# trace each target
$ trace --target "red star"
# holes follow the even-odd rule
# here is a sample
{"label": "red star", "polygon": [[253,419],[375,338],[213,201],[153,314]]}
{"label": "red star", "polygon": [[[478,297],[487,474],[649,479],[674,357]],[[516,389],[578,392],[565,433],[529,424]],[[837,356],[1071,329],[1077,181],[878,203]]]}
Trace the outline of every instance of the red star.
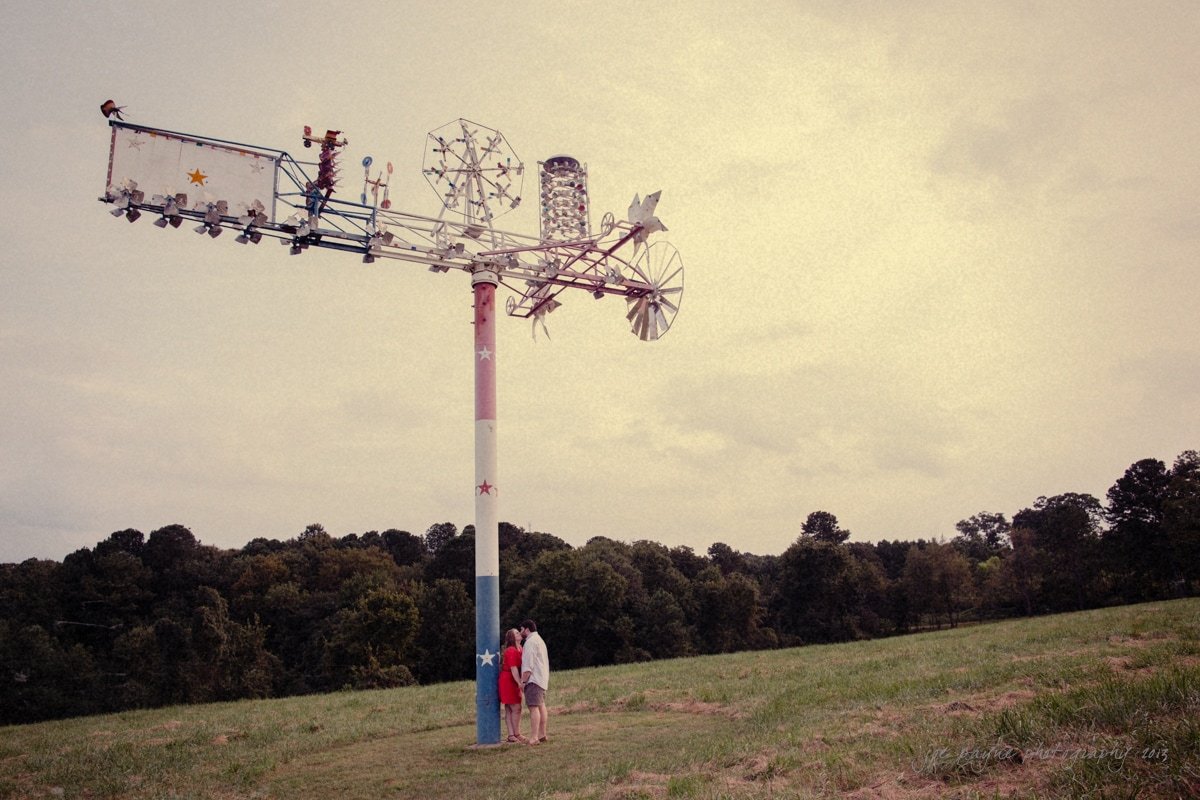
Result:
{"label": "red star", "polygon": [[487,483],[486,479],[481,485],[477,486],[477,490],[480,495],[485,494],[491,494],[495,487]]}

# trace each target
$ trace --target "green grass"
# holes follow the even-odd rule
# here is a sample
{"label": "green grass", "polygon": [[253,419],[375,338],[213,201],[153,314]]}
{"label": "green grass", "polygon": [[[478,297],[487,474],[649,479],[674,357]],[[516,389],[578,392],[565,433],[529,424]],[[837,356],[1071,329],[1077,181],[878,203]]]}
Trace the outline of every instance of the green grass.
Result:
{"label": "green grass", "polygon": [[0,729],[0,798],[480,798],[622,798],[875,797],[1185,797],[1200,795],[1200,600],[1185,600],[999,623],[876,641],[557,672],[551,692],[550,744],[474,748],[474,686],[468,683],[142,711]]}

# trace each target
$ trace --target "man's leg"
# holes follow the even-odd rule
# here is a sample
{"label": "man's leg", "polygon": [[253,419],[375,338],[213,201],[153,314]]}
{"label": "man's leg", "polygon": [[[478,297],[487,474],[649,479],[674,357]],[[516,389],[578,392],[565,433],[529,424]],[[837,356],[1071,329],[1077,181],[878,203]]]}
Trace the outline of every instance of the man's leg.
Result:
{"label": "man's leg", "polygon": [[526,684],[524,691],[526,703],[529,710],[530,718],[530,741],[536,743],[540,737],[539,730],[539,718],[536,691],[537,692],[539,688],[532,684]]}
{"label": "man's leg", "polygon": [[544,720],[543,714],[544,706],[539,705],[531,708],[531,718],[533,730],[531,736],[531,741],[538,741],[542,736]]}

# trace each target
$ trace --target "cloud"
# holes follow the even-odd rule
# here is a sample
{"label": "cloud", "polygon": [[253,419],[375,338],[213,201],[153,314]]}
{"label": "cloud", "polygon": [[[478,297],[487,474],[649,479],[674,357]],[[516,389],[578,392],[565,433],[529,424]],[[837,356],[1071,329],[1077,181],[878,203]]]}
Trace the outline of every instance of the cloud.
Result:
{"label": "cloud", "polygon": [[[13,13],[23,36],[0,55],[21,83],[0,88],[22,116],[12,124],[20,157],[6,165],[6,261],[0,272],[0,514],[29,533],[0,537],[18,558],[57,529],[88,545],[115,529],[187,522],[202,539],[236,547],[255,535],[284,536],[318,520],[334,531],[471,520],[470,294],[464,277],[312,250],[301,257],[111,219],[100,204],[109,135],[96,104],[112,95],[143,123],[295,150],[302,124],[342,128],[353,142],[343,174],[347,196],[357,197],[358,158],[395,161],[391,200],[405,213],[437,214],[436,197],[420,174],[424,134],[461,115],[503,130],[530,170],[540,156],[567,151],[589,164],[593,217],[662,188],[661,216],[688,266],[684,307],[667,338],[648,346],[629,335],[621,300],[572,297],[550,321],[553,342],[531,343],[527,321],[504,322],[500,395],[504,514],[562,535],[645,536],[698,546],[739,534],[739,549],[779,552],[806,511],[828,509],[859,535],[953,535],[952,522],[982,508],[1012,512],[1042,493],[1098,491],[1134,459],[1196,447],[1197,162],[1194,157],[1200,19],[1188,3],[1124,4],[803,3],[754,6],[575,8],[538,1],[492,26],[505,54],[488,65],[440,57],[461,16],[433,4],[418,11],[371,3],[362,10],[376,25],[333,24],[323,51],[344,68],[262,95],[246,77],[279,60],[305,27],[304,13],[278,18],[278,37],[255,39],[256,27],[221,21],[213,36],[184,42],[163,32],[196,16],[185,10],[157,19],[85,12],[64,28],[62,11],[34,4]],[[190,74],[92,70],[98,40],[155,64],[208,60],[212,68]],[[415,79],[380,87],[399,51],[415,66]],[[524,203],[501,227],[536,231],[536,203]],[[603,21],[636,9],[641,25],[609,27]],[[251,59],[212,58],[213,44]]]}
{"label": "cloud", "polygon": [[1088,169],[1088,164],[1076,164],[1081,157],[1075,146],[1080,137],[1079,127],[1084,117],[1079,111],[1084,99],[1040,91],[1012,103],[998,114],[990,110],[973,114],[969,112],[952,122],[940,143],[931,154],[928,165],[934,174],[981,180],[997,179],[1010,187],[1028,186],[1058,179],[1065,173]]}
{"label": "cloud", "polygon": [[1200,408],[1200,350],[1171,347],[1156,349],[1123,359],[1116,365],[1114,378],[1119,382],[1136,388],[1140,395],[1140,413],[1153,417],[1166,415],[1174,418],[1178,414],[1188,414],[1194,417],[1196,410]]}

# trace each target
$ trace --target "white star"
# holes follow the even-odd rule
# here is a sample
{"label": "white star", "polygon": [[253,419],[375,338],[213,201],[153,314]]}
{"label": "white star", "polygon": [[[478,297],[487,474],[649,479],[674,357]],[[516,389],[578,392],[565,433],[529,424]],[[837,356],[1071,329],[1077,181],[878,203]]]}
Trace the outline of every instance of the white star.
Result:
{"label": "white star", "polygon": [[491,360],[491,356],[494,354],[485,346],[477,352],[481,360]]}
{"label": "white star", "polygon": [[639,227],[634,235],[635,245],[635,253],[638,246],[646,241],[651,234],[660,231],[667,231],[666,227],[654,214],[661,192],[661,190],[647,196],[643,201],[636,193],[628,211],[628,220]]}
{"label": "white star", "polygon": [[137,138],[129,140],[127,147],[138,150],[140,153],[140,147],[146,143],[144,140],[136,139]]}
{"label": "white star", "polygon": [[481,659],[482,665],[493,666],[493,660],[497,654],[489,651],[486,647],[485,650],[482,654],[477,654],[477,657]]}

